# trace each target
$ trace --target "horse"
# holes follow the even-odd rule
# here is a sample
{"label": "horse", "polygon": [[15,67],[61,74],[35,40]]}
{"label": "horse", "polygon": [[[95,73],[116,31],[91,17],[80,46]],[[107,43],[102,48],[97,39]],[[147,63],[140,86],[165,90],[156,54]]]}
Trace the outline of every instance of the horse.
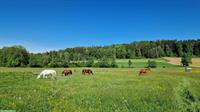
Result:
{"label": "horse", "polygon": [[93,76],[93,71],[90,69],[83,69],[82,72],[83,75],[87,74],[86,73],[90,75],[91,73]]}
{"label": "horse", "polygon": [[37,76],[37,80],[38,79],[42,78],[40,77],[44,78],[48,78],[48,76],[51,76],[52,79],[56,79],[56,71],[54,70],[44,70]]}
{"label": "horse", "polygon": [[139,75],[140,77],[140,75],[145,74],[151,71],[151,69],[149,68],[144,68],[140,70]]}
{"label": "horse", "polygon": [[66,69],[62,72],[63,73],[61,74],[66,76],[70,74],[72,75],[72,70],[68,70]]}

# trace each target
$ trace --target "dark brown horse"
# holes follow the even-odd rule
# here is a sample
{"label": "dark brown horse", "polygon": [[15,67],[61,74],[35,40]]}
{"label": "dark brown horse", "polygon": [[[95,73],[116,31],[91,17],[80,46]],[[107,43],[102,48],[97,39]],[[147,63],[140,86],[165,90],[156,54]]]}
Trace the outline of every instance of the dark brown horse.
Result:
{"label": "dark brown horse", "polygon": [[90,69],[83,69],[82,72],[83,75],[88,74],[90,75],[91,73],[93,76],[93,71]]}
{"label": "dark brown horse", "polygon": [[72,70],[65,69],[62,73],[62,75],[68,76],[70,73],[72,76]]}
{"label": "dark brown horse", "polygon": [[151,69],[149,68],[144,68],[140,70],[139,75],[140,77],[140,75],[145,74],[151,71]]}

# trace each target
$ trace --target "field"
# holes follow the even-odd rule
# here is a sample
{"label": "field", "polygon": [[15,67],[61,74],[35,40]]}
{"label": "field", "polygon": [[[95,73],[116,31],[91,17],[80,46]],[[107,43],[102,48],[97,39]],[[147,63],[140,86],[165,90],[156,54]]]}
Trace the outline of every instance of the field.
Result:
{"label": "field", "polygon": [[[157,62],[157,66],[158,68],[169,67],[175,67],[176,65],[168,63],[166,62],[169,62],[165,59],[161,58],[156,58],[158,59],[131,59],[132,63],[131,67],[136,68],[140,68],[149,66],[147,64],[148,60],[155,61]],[[118,59],[117,61],[116,59],[116,64],[117,62],[118,66],[123,68],[124,67],[128,67],[128,63],[129,59]]]}
{"label": "field", "polygon": [[[164,59],[168,60],[169,65],[170,64],[177,65],[181,65],[181,58],[177,57],[165,57]],[[189,66],[200,67],[200,58],[192,58],[192,64]]]}
{"label": "field", "polygon": [[[139,68],[109,68],[105,69],[101,68],[92,68],[95,74],[91,76],[85,76],[81,75],[81,68],[70,68],[76,71],[73,75],[66,77],[59,76],[57,80],[47,79],[36,79],[36,73],[38,73],[44,68],[0,68],[0,110],[16,110],[19,112],[64,112],[124,112],[200,112],[200,91],[199,87],[200,83],[200,69],[196,68],[195,67],[191,73],[186,73],[182,67],[170,67],[168,68],[158,68],[154,69],[148,74],[144,76],[138,76]],[[61,75],[62,68],[56,68],[58,75]]]}

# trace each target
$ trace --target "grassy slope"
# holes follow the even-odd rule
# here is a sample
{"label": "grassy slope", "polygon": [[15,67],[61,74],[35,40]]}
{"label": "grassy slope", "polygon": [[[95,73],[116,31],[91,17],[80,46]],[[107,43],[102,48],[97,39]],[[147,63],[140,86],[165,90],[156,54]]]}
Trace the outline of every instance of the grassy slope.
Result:
{"label": "grassy slope", "polygon": [[[130,69],[126,68],[122,69],[94,69],[96,75],[90,76],[84,76],[80,74],[81,70],[80,68],[76,68],[76,72],[72,76],[68,77],[60,78],[56,80],[47,79],[45,80],[37,80],[35,76],[31,73],[20,73],[23,72],[32,72],[37,73],[42,69],[38,68],[15,68],[17,69],[9,68],[0,68],[0,80],[1,78],[0,87],[0,109],[16,109],[20,111],[48,111],[78,111],[105,112],[116,111],[120,112],[135,111],[146,112],[144,111],[155,112],[176,112],[190,110],[200,109],[200,91],[199,87],[200,83],[200,69],[194,69],[192,73],[185,73],[183,68],[161,68],[153,69],[152,72],[145,76],[140,77],[136,74],[138,74],[139,69]],[[55,70],[59,73],[61,72],[62,68],[58,68]],[[8,73],[9,71],[13,71],[13,73]]]}

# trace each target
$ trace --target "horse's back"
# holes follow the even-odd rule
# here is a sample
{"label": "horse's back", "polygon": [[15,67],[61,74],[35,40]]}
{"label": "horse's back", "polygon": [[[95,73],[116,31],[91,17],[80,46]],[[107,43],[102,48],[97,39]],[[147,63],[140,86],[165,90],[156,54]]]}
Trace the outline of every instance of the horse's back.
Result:
{"label": "horse's back", "polygon": [[43,74],[52,74],[56,75],[56,71],[54,70],[44,70],[40,73]]}

